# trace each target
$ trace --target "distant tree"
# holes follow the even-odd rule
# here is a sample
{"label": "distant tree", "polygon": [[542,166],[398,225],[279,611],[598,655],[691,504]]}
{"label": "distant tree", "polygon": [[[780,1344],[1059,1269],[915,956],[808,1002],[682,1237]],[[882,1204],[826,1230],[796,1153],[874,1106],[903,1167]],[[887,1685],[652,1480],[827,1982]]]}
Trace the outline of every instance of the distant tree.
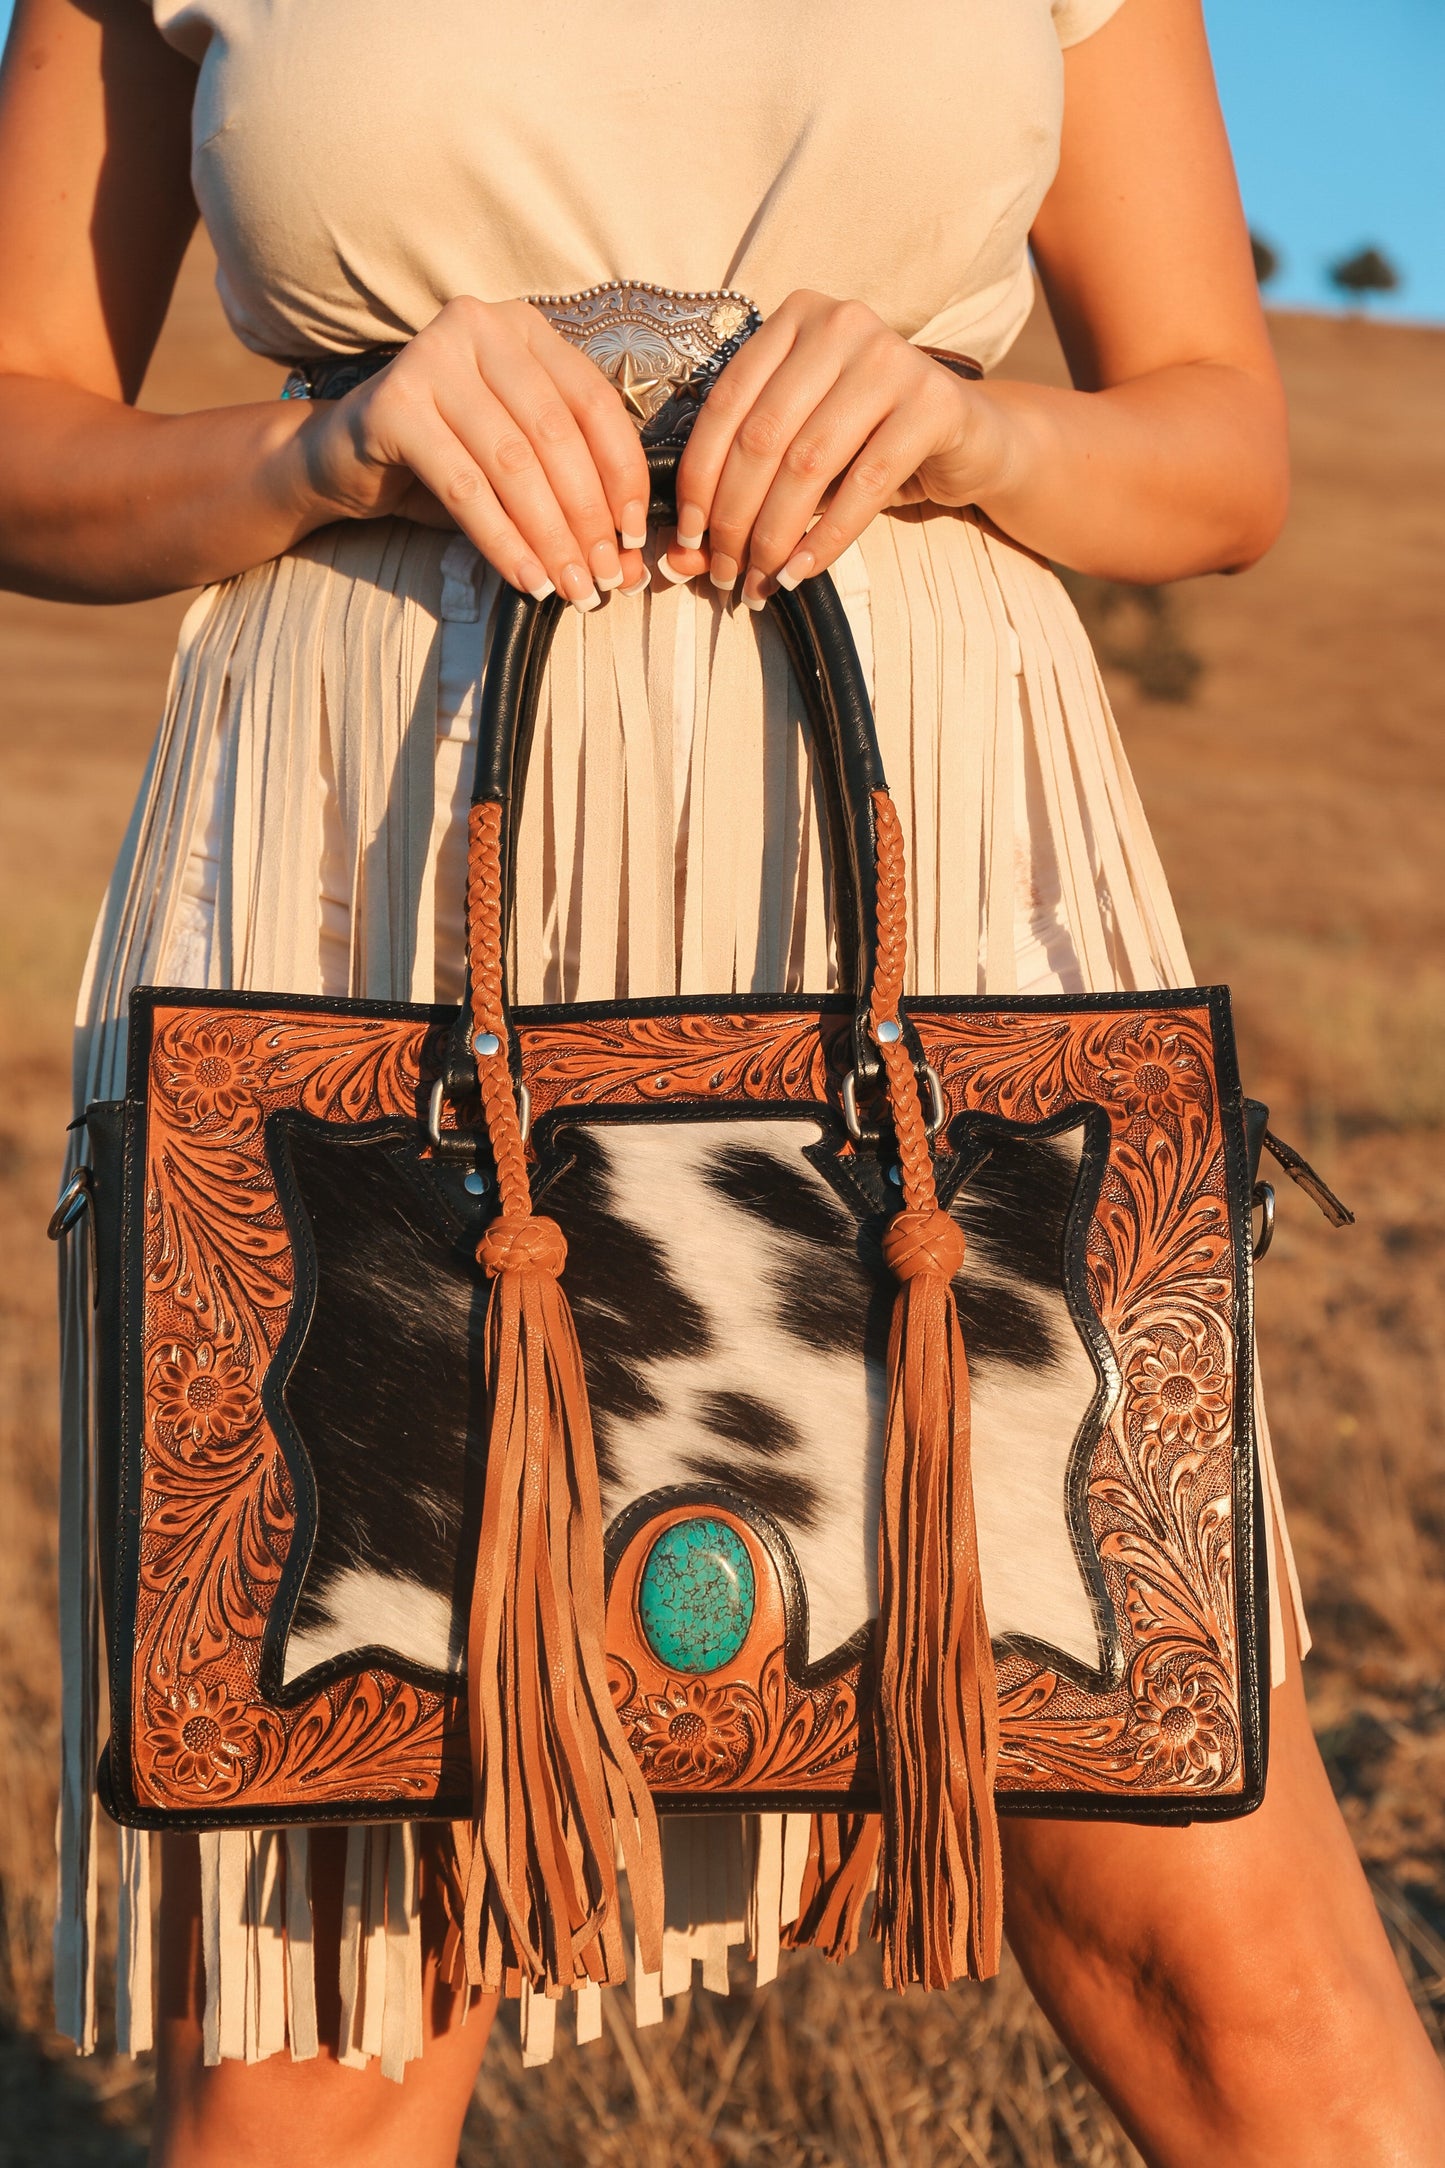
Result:
{"label": "distant tree", "polygon": [[1371,244],[1338,260],[1329,267],[1329,279],[1342,295],[1360,304],[1366,303],[1372,294],[1395,292],[1402,283],[1400,274],[1382,250]]}
{"label": "distant tree", "polygon": [[1267,240],[1251,231],[1250,240],[1255,274],[1260,287],[1269,283],[1277,274],[1281,266],[1281,260],[1278,252]]}

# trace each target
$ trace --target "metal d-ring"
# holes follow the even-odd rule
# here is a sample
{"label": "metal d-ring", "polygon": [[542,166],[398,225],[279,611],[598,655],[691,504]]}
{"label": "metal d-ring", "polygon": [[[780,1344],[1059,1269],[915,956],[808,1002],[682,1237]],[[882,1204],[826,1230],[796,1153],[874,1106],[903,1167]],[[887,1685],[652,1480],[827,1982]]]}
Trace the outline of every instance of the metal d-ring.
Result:
{"label": "metal d-ring", "polygon": [[[431,1142],[437,1147],[442,1146],[441,1113],[445,1098],[444,1080],[438,1076],[433,1085],[429,1099],[427,1126]],[[532,1112],[531,1097],[525,1084],[519,1083],[517,1087],[518,1118],[522,1142],[526,1142],[530,1133]]]}
{"label": "metal d-ring", "polygon": [[[924,1063],[917,1066],[916,1075],[927,1086],[930,1102],[930,1113],[925,1119],[925,1130],[930,1143],[939,1134],[947,1121],[947,1108],[940,1077],[932,1065]],[[876,1138],[880,1132],[875,1128],[865,1129],[861,1124],[857,1103],[857,1070],[850,1068],[842,1080],[840,1094],[844,1122],[848,1135],[856,1143]]]}
{"label": "metal d-ring", "polygon": [[1252,1192],[1251,1204],[1260,1206],[1262,1216],[1260,1228],[1257,1236],[1251,1232],[1252,1252],[1253,1261],[1257,1263],[1267,1254],[1274,1236],[1276,1213],[1276,1199],[1274,1186],[1266,1181],[1257,1181]]}
{"label": "metal d-ring", "polygon": [[77,1166],[64,1186],[46,1227],[49,1240],[58,1241],[76,1225],[89,1208],[93,1187],[92,1172],[87,1164]]}
{"label": "metal d-ring", "polygon": [[864,1129],[860,1120],[857,1102],[857,1069],[850,1068],[842,1080],[840,1093],[843,1118],[848,1135],[856,1144],[877,1137],[880,1132],[875,1128]]}
{"label": "metal d-ring", "polygon": [[931,1113],[924,1123],[930,1143],[946,1125],[947,1109],[940,1077],[932,1065],[926,1063],[920,1065],[916,1073],[928,1086],[931,1104]]}

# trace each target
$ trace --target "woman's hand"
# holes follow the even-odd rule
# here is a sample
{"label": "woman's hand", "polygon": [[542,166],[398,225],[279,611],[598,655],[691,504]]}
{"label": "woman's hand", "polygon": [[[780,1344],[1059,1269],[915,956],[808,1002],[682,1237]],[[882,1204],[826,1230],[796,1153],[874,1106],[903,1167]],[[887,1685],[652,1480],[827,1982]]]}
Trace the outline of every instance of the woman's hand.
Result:
{"label": "woman's hand", "polygon": [[1019,456],[1019,432],[1009,411],[894,333],[866,305],[800,290],[789,297],[727,366],[702,409],[680,466],[678,532],[659,569],[679,581],[709,572],[714,585],[729,591],[743,571],[742,600],[757,609],[778,584],[789,587],[830,565],[888,505],[924,501],[960,506],[1003,486]]}
{"label": "woman's hand", "polygon": [[539,597],[556,591],[580,610],[595,608],[601,589],[635,592],[648,581],[639,550],[645,538],[650,481],[636,432],[612,384],[527,302],[489,304],[462,297],[449,303],[384,369],[338,402],[318,402],[294,442],[307,487],[329,517],[400,516],[460,528],[508,582]]}

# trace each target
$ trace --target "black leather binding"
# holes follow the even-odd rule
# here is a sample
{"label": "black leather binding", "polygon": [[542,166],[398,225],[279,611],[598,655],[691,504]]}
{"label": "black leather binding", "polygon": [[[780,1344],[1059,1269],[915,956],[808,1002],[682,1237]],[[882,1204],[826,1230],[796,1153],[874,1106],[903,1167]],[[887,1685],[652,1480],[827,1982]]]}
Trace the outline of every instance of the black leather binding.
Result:
{"label": "black leather binding", "polygon": [[[835,913],[838,929],[840,976],[855,998],[854,1062],[863,1077],[877,1071],[866,1017],[876,951],[876,849],[873,792],[887,788],[873,715],[850,625],[831,579],[824,572],[792,591],[778,590],[770,604],[797,677],[820,756],[829,816]],[[515,840],[533,731],[548,655],[564,605],[555,595],[541,602],[505,586],[498,600],[482,693],[472,803],[498,802],[504,809],[503,933],[510,927],[514,894]],[[654,523],[674,520],[679,447],[648,447],[651,490],[649,517]],[[448,1093],[463,1098],[472,1088],[474,1065],[467,1046],[471,1007],[465,998],[444,1068]],[[923,1058],[915,1035],[905,1016],[904,1033],[917,1062]]]}

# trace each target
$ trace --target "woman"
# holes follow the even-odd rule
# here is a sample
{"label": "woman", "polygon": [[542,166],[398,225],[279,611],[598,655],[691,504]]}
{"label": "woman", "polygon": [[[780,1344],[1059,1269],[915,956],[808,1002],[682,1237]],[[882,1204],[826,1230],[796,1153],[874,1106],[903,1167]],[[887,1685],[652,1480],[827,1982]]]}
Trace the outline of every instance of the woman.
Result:
{"label": "woman", "polygon": [[[1186,982],[1188,963],[1080,633],[1042,560],[1144,582],[1251,564],[1278,534],[1286,499],[1284,412],[1213,90],[1198,0],[910,0],[881,12],[857,0],[738,0],[725,12],[561,0],[546,10],[300,0],[20,0],[0,102],[0,577],[23,592],[102,602],[208,585],[186,626],[164,728],[94,948],[80,1015],[79,1103],[115,1088],[125,989],[141,980],[454,999],[458,983],[459,792],[488,614],[500,580],[571,601],[521,854],[518,961],[523,998],[818,985],[828,958],[807,783],[794,776],[790,848],[762,851],[745,753],[708,720],[762,716],[759,758],[780,757],[792,694],[769,633],[759,649],[749,615],[773,588],[833,568],[872,673],[885,756],[912,833],[918,985],[1028,990]],[[1297,1610],[1277,1600],[1267,1801],[1249,1820],[1185,1829],[1006,1821],[1010,1939],[1054,2023],[1152,2163],[1427,2163],[1445,2154],[1445,2085],[1401,1983],[1316,1755],[1301,1690]],[[431,1982],[424,2052],[398,2087],[338,2061],[336,1980],[318,1965],[319,2057],[204,2060],[196,1848],[167,1843],[156,2161],[450,2162],[490,2019]],[[645,544],[645,466],[622,396],[517,296],[629,277],[751,294],[767,321],[720,378],[683,458],[677,532],[660,556]],[[247,344],[286,359],[400,346],[396,361],[343,397],[160,418],[131,410],[195,216],[192,183],[219,254],[224,303]],[[1002,356],[1029,307],[1028,244],[1039,264],[1077,389],[965,380],[922,349]],[[318,1948],[337,1947],[340,1865],[320,1844],[313,1861]],[[988,756],[959,765],[960,713]],[[440,1932],[426,1895],[420,1925],[433,1964]]]}

